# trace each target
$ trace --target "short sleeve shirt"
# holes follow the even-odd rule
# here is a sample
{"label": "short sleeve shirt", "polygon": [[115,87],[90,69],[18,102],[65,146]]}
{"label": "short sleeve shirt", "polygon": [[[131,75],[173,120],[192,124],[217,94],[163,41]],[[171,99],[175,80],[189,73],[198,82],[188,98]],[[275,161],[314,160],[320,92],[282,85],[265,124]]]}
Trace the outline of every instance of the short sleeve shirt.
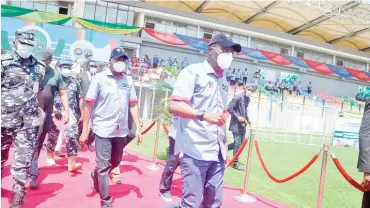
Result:
{"label": "short sleeve shirt", "polygon": [[123,76],[119,78],[114,77],[110,69],[109,68],[93,77],[86,96],[86,101],[94,102],[91,118],[93,131],[100,137],[107,138],[120,137],[124,137],[130,134],[128,123],[129,104],[133,102],[137,102],[137,98],[132,77],[123,75]]}
{"label": "short sleeve shirt", "polygon": [[47,114],[51,114],[53,111],[53,106],[54,102],[55,92],[61,90],[67,90],[67,85],[60,72],[50,67],[46,72],[45,70],[44,85],[43,95],[44,103],[44,109]]}
{"label": "short sleeve shirt", "polygon": [[[203,62],[205,63],[193,64],[181,71],[175,85],[171,100],[176,101],[180,101],[188,103],[191,107],[197,110],[203,110],[209,113],[218,113],[222,112],[227,108],[228,84],[225,77],[218,77],[207,61]],[[198,160],[213,161],[218,161],[219,150],[221,150],[223,157],[226,158],[226,150],[225,146],[226,136],[226,130],[225,126],[218,127],[217,125],[210,124],[205,121],[201,121],[196,119],[191,119],[179,118],[177,125],[176,142],[175,155],[181,152]]]}

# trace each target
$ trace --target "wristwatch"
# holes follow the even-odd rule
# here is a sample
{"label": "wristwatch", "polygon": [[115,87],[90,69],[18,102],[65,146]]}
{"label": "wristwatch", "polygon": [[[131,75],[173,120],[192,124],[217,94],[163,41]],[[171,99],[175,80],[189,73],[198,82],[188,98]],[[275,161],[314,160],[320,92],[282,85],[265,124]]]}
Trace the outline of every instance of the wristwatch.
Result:
{"label": "wristwatch", "polygon": [[204,110],[199,110],[197,113],[197,118],[201,121],[203,121],[205,112]]}

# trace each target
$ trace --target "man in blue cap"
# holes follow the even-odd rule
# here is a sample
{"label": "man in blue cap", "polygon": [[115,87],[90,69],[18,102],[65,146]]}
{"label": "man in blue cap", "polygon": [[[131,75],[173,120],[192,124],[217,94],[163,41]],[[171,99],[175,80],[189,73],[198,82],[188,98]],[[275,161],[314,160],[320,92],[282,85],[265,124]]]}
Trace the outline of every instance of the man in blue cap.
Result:
{"label": "man in blue cap", "polygon": [[129,113],[130,113],[136,127],[137,145],[141,144],[142,140],[142,136],[139,127],[139,110],[137,104],[137,98],[132,77],[124,75],[127,69],[125,62],[128,58],[126,52],[121,48],[116,48],[111,52],[108,69],[98,74],[93,77],[89,88],[85,98],[85,104],[83,112],[83,129],[80,138],[81,145],[85,145],[89,132],[89,121],[91,117],[92,127],[95,137],[95,146],[97,166],[91,173],[91,177],[93,181],[93,187],[96,192],[100,193],[101,205],[104,208],[113,207],[112,202],[112,197],[109,193],[109,171],[119,166],[123,153],[123,149],[128,140],[132,139],[132,126],[129,122]]}
{"label": "man in blue cap", "polygon": [[222,193],[225,164],[227,152],[226,142],[226,123],[228,115],[227,109],[228,84],[226,79],[223,75],[224,70],[230,67],[233,59],[237,53],[241,51],[241,46],[233,42],[229,35],[223,34],[215,34],[211,40],[208,47],[208,52],[206,60],[202,63],[194,64],[190,65],[181,71],[175,85],[170,104],[169,111],[179,118],[177,125],[176,142],[175,154],[180,153],[180,163],[182,171],[183,186],[181,202],[170,207],[190,207],[194,208],[203,207],[221,207],[222,203]]}

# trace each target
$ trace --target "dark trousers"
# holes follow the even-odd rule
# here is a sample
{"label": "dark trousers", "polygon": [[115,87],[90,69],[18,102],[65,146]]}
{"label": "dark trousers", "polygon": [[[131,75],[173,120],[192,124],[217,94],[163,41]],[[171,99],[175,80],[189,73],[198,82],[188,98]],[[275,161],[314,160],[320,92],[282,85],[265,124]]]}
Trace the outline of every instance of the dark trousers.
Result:
{"label": "dark trousers", "polygon": [[171,189],[172,182],[175,171],[179,165],[180,161],[179,159],[179,155],[174,155],[175,141],[176,140],[171,137],[169,137],[169,152],[165,167],[163,171],[159,186],[160,193],[169,193]]}
{"label": "dark trousers", "polygon": [[362,208],[370,208],[370,191],[366,192],[365,191],[363,195]]}
{"label": "dark trousers", "polygon": [[37,139],[38,127],[35,127],[26,129],[18,128],[1,128],[1,169],[4,167],[5,163],[8,159],[9,155],[9,150],[12,143],[14,140],[14,150],[13,154],[14,159],[13,163],[11,167],[11,172],[13,176],[13,191],[12,206],[17,207],[22,207],[25,199],[26,191],[26,185],[28,180],[28,176],[35,147],[37,144]]}
{"label": "dark trousers", "polygon": [[39,140],[37,145],[34,150],[34,153],[33,158],[31,163],[30,176],[31,180],[37,180],[38,178],[38,159],[45,140],[46,136],[50,130],[53,123],[52,116],[51,114],[47,114],[46,113],[45,118],[43,129],[39,137]]}
{"label": "dark trousers", "polygon": [[120,137],[108,138],[104,138],[99,136],[95,134],[96,139],[95,142],[96,157],[97,165],[94,171],[94,175],[98,177],[97,178],[99,186],[101,202],[102,205],[108,205],[112,204],[112,198],[109,192],[109,174],[111,170],[119,166],[123,153],[123,149],[126,142],[126,138]]}
{"label": "dark trousers", "polygon": [[243,77],[243,82],[245,86],[247,83],[247,77]]}
{"label": "dark trousers", "polygon": [[[228,149],[233,149],[233,155],[235,155],[239,149],[241,145],[244,140],[245,136],[245,134],[233,133],[234,141],[234,143],[230,144],[228,147]],[[239,164],[239,158],[236,159],[234,164]]]}

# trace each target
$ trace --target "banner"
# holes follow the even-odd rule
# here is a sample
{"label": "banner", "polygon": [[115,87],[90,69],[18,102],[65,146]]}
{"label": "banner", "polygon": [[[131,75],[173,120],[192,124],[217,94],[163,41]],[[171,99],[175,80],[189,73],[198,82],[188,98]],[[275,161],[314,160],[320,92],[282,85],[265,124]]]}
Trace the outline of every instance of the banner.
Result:
{"label": "banner", "polygon": [[285,72],[281,72],[280,77],[280,81],[284,80],[288,83],[294,83],[297,79],[298,81],[298,75],[293,73]]}
{"label": "banner", "polygon": [[333,142],[333,146],[344,146],[348,147],[349,146],[354,147],[358,147],[359,131],[361,123],[361,119],[360,119],[339,118],[338,118],[335,125],[334,137]]}

